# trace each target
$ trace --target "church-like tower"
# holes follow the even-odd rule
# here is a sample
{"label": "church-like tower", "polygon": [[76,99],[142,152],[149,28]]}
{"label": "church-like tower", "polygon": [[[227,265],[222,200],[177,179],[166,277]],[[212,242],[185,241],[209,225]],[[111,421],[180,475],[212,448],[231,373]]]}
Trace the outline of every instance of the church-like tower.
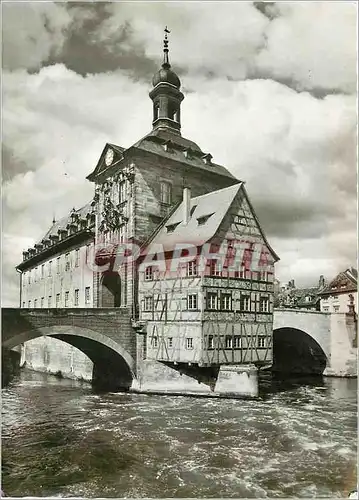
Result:
{"label": "church-like tower", "polygon": [[167,129],[180,134],[181,122],[181,116],[180,111],[181,103],[184,98],[184,96],[180,90],[181,83],[179,78],[175,72],[171,70],[171,66],[169,62],[168,50],[168,39],[167,34],[170,31],[165,27],[164,48],[163,50],[164,54],[163,63],[161,68],[154,76],[152,80],[153,88],[149,95],[153,102],[153,129]]}

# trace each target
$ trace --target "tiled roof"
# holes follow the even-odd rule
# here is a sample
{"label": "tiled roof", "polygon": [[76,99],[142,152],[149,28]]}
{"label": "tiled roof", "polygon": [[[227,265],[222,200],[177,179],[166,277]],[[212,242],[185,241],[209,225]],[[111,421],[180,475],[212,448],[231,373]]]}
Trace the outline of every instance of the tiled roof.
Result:
{"label": "tiled roof", "polygon": [[[202,245],[213,237],[222,221],[240,188],[243,183],[239,183],[232,186],[190,199],[191,215],[190,220],[186,225],[182,224],[183,218],[183,202],[175,209],[151,241],[152,244],[161,243],[165,251],[173,249],[177,243],[190,243],[198,246]],[[211,215],[204,224],[198,225],[198,218]],[[175,229],[171,232],[167,232],[167,228],[172,226]]]}
{"label": "tiled roof", "polygon": [[344,293],[353,292],[357,291],[357,271],[355,268],[351,267],[340,273],[323,289],[321,293],[326,295],[331,294]]}
{"label": "tiled roof", "polygon": [[[228,177],[237,181],[236,177],[231,174],[226,168],[221,165],[205,160],[206,154],[201,150],[197,144],[179,135],[163,130],[155,130],[138,141],[132,147],[145,151],[160,155],[179,162],[196,167],[201,170]],[[164,145],[169,142],[169,148],[165,150]]]}
{"label": "tiled roof", "polygon": [[81,218],[85,218],[90,213],[92,209],[91,202],[77,210],[71,212],[66,216],[60,219],[53,224],[43,237],[38,243],[41,243],[42,240],[47,239],[52,235],[57,235],[59,230],[66,229],[67,224],[71,223],[71,214],[73,213],[77,214]]}

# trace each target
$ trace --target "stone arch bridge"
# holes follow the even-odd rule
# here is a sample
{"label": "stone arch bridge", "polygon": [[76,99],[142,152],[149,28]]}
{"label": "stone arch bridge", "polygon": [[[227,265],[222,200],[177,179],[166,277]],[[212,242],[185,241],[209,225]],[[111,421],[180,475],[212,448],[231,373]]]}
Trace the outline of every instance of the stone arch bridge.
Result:
{"label": "stone arch bridge", "polygon": [[[129,310],[118,308],[31,309],[2,308],[2,347],[11,349],[29,340],[42,336],[50,336],[66,342],[77,348],[87,355],[93,363],[93,384],[116,390],[126,390],[137,387],[141,369],[137,352],[142,352],[141,339],[132,326]],[[315,373],[322,373],[326,375],[355,376],[357,355],[356,342],[356,320],[353,315],[342,313],[335,314],[289,309],[277,309],[274,313],[273,336],[274,367],[281,371]]]}
{"label": "stone arch bridge", "polygon": [[337,313],[333,314],[315,311],[292,309],[276,309],[274,313],[273,330],[273,370],[295,373],[313,373],[337,376],[356,376],[357,356],[357,327],[355,314],[345,313]]}
{"label": "stone arch bridge", "polygon": [[27,309],[3,308],[2,313],[2,348],[11,349],[27,341],[43,336],[50,336],[63,341],[77,348],[89,357],[93,364],[93,383],[99,387],[104,387],[116,390],[129,390],[136,376],[136,335],[131,324],[131,319],[127,310],[123,309],[85,309],[79,308],[69,309]]}

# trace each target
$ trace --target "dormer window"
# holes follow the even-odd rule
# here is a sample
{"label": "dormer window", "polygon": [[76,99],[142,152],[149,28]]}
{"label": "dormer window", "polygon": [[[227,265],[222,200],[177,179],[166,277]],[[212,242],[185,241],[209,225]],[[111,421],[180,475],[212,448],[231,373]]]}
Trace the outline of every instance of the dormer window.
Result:
{"label": "dormer window", "polygon": [[166,226],[167,232],[167,233],[171,233],[174,232],[174,231],[179,224],[179,222],[174,224],[168,225]]}
{"label": "dormer window", "polygon": [[211,154],[209,153],[207,154],[205,154],[202,158],[205,163],[211,165],[212,163],[212,158],[213,158]]}
{"label": "dormer window", "polygon": [[213,213],[211,214],[197,218],[198,224],[199,225],[204,225],[207,221],[213,214]]}

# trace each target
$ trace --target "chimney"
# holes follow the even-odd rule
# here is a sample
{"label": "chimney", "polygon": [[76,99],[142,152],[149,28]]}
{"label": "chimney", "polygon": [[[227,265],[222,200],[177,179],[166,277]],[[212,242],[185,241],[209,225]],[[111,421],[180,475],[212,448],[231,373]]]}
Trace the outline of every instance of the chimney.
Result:
{"label": "chimney", "polygon": [[324,276],[322,275],[320,275],[318,287],[320,288],[318,289],[322,289],[324,287],[325,283]]}
{"label": "chimney", "polygon": [[183,190],[183,225],[187,225],[190,219],[190,212],[191,206],[190,208],[191,195],[191,191],[189,187],[184,187]]}

